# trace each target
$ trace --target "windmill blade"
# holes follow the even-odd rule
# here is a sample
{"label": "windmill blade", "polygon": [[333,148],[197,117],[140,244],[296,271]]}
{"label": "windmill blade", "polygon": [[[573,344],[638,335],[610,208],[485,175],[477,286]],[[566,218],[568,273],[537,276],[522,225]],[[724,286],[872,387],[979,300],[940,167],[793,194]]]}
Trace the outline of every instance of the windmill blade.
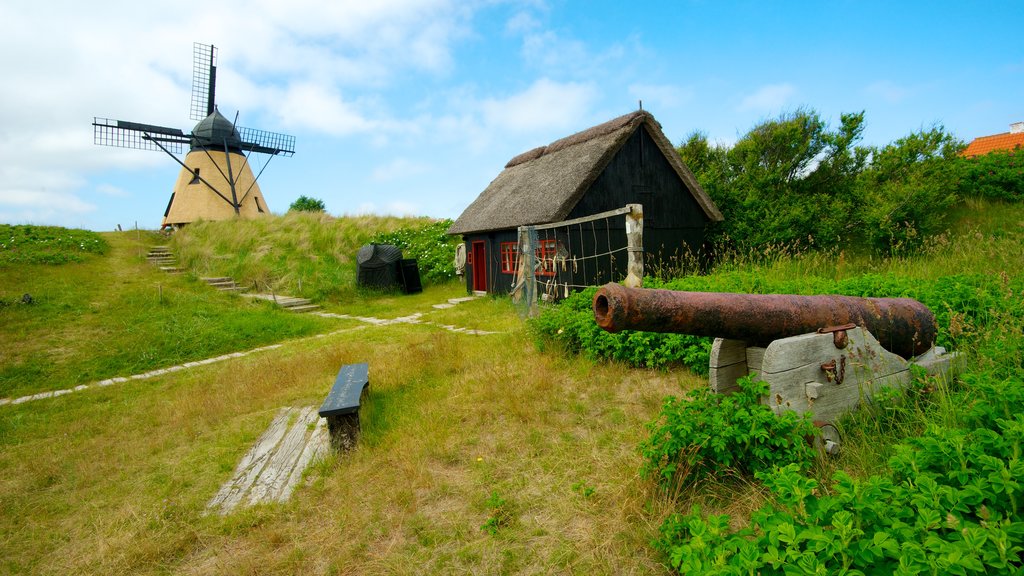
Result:
{"label": "windmill blade", "polygon": [[295,145],[295,137],[288,135],[255,129],[235,126],[242,140],[242,149],[248,151],[288,157],[294,155]]}
{"label": "windmill blade", "polygon": [[193,84],[190,114],[192,120],[201,120],[213,113],[215,106],[216,72],[216,63],[217,51],[214,45],[207,45],[196,42],[194,43]]}
{"label": "windmill blade", "polygon": [[94,144],[123,148],[149,150],[169,150],[176,153],[181,153],[184,146],[190,144],[190,136],[183,133],[180,129],[95,117],[93,122],[94,130]]}

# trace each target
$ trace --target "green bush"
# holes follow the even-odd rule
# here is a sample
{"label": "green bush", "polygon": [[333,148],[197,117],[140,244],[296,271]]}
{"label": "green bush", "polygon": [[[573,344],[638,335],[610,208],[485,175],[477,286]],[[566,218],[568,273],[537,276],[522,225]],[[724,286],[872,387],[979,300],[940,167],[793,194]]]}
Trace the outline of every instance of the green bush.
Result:
{"label": "green bush", "polygon": [[799,416],[792,412],[784,412],[777,416],[769,406],[761,403],[761,399],[768,394],[768,383],[753,380],[748,376],[738,381],[739,391],[732,394],[716,394],[705,388],[694,390],[687,399],[667,397],[658,420],[648,425],[652,435],[639,446],[644,459],[640,475],[655,478],[661,487],[670,492],[726,471],[747,475],[766,471],[778,466],[793,465],[801,471],[809,468],[814,458],[814,449],[809,441],[818,433],[808,415]]}
{"label": "green bush", "polygon": [[447,230],[452,225],[452,220],[441,220],[421,226],[401,229],[391,232],[378,234],[371,241],[375,243],[394,245],[402,249],[404,258],[415,258],[422,278],[427,282],[436,283],[446,282],[455,276],[454,261],[456,247],[462,241],[456,236],[447,235]]}
{"label": "green bush", "polygon": [[604,331],[595,323],[591,303],[598,287],[591,287],[570,295],[556,305],[545,306],[537,317],[529,320],[530,329],[538,346],[542,349],[549,343],[557,344],[569,352],[580,354],[592,360],[606,359],[625,362],[633,366],[652,368],[660,368],[675,364],[681,364],[700,374],[707,374],[708,369],[711,339],[689,335],[632,331],[628,330],[615,334]]}
{"label": "green bush", "polygon": [[656,546],[665,553],[669,566],[682,574],[1020,574],[1024,567],[1024,440],[1024,382],[1019,377],[1002,379],[991,373],[973,374],[959,398],[969,409],[960,427],[930,425],[924,434],[901,443],[889,462],[890,472],[858,480],[839,470],[826,488],[803,474],[796,463],[757,473],[776,500],[754,513],[748,525],[733,531],[728,515],[703,515],[697,507],[685,515],[676,514],[665,520]]}
{"label": "green bush", "polygon": [[89,254],[105,254],[109,248],[108,243],[97,233],[79,229],[68,229],[54,226],[12,225],[0,224],[0,265],[9,264],[48,264],[55,265],[83,261]]}
{"label": "green bush", "polygon": [[973,158],[958,158],[956,164],[960,196],[967,198],[980,198],[1016,202],[1024,201],[1024,158],[1019,150],[1014,151],[998,151]]}

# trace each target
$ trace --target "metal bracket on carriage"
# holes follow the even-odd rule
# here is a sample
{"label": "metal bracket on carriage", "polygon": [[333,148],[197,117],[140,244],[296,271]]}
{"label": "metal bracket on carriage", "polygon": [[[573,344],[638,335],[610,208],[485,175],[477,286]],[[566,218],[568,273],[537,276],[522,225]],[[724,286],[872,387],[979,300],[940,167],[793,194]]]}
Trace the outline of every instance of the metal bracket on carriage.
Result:
{"label": "metal bracket on carriage", "polygon": [[848,336],[846,331],[857,327],[856,323],[847,323],[841,325],[817,329],[817,334],[825,334],[832,333],[834,345],[838,349],[844,349],[848,343]]}
{"label": "metal bracket on carriage", "polygon": [[846,366],[846,357],[841,355],[837,372],[837,363],[835,359],[829,361],[820,365],[821,370],[825,373],[826,378],[829,383],[841,384],[845,378]]}

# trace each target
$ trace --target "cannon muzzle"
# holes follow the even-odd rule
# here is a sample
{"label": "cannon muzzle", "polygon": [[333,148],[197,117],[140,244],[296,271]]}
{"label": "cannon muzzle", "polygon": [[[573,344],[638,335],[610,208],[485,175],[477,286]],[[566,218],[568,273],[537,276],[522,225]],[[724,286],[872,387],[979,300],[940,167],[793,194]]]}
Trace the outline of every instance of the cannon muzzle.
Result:
{"label": "cannon muzzle", "polygon": [[904,358],[909,358],[924,353],[933,346],[937,331],[934,315],[927,307],[915,300],[907,298],[870,298],[828,295],[811,296],[690,292],[625,287],[617,284],[606,284],[595,294],[592,304],[597,325],[610,332],[626,330],[678,333],[741,340],[752,346],[766,346],[774,340],[816,331],[820,329],[852,323],[865,328],[888,350]]}

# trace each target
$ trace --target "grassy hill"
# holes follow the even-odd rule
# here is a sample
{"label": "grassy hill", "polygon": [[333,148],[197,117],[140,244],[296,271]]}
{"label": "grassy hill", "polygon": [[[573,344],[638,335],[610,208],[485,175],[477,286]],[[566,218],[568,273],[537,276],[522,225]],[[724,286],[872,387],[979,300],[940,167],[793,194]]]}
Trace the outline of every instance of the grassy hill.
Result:
{"label": "grassy hill", "polygon": [[[275,342],[280,348],[166,375],[0,408],[0,573],[166,574],[309,573],[321,574],[524,573],[667,574],[663,556],[651,546],[663,521],[681,503],[660,496],[654,481],[640,478],[641,456],[637,449],[667,395],[685,394],[707,382],[687,369],[650,370],[563,354],[557,346],[540,350],[506,298],[482,298],[445,310],[431,306],[466,293],[459,283],[437,283],[415,296],[363,294],[351,287],[353,249],[377,233],[420,221],[287,218],[266,221],[267,230],[222,229],[207,223],[171,240],[195,275],[167,276],[144,262],[143,251],[160,237],[132,232],[103,235],[110,249],[64,265],[0,264],[0,390],[0,398],[24,395]],[[369,361],[371,380],[358,450],[317,463],[288,503],[246,509],[225,517],[205,515],[205,505],[282,406],[319,406],[341,364]],[[1024,212],[1018,206],[975,203],[962,215],[961,228],[935,241],[923,256],[880,259],[843,253],[770,256],[755,263],[737,257],[721,272],[770,279],[840,278],[872,271],[920,280],[961,272],[1019,281],[1024,254]],[[334,312],[393,318],[419,313],[424,323],[371,326],[347,320],[290,315],[213,291],[194,278],[208,274],[267,279],[281,291],[312,290]],[[685,502],[742,519],[769,499],[766,490],[749,479],[722,477],[687,492]],[[879,465],[865,454],[873,433],[869,429],[840,460],[820,464],[823,478],[839,467],[864,475]],[[454,334],[441,324],[492,331],[489,335]],[[987,361],[1020,364],[1019,348],[1006,347],[1007,355]],[[309,268],[292,268],[296,254],[307,254]],[[977,325],[972,330],[1005,330],[1006,324]],[[263,262],[266,272],[245,269],[249,261]],[[15,303],[27,291],[37,304]]]}
{"label": "grassy hill", "polygon": [[[422,258],[424,251],[420,245],[405,250],[404,258],[420,257],[419,267],[425,283],[433,279],[431,266],[445,265],[451,268],[455,239],[449,239],[444,233],[448,225],[425,218],[410,218],[367,216],[336,218],[323,213],[290,212],[283,216],[244,221],[202,222],[191,225],[182,233],[173,235],[170,242],[182,265],[202,276],[230,276],[242,285],[255,287],[258,291],[281,293],[334,302],[364,300],[363,295],[356,288],[356,254],[360,247],[372,241],[390,240],[396,231],[413,231],[410,240],[415,243],[425,240],[444,245],[450,255],[440,254],[432,258]],[[441,239],[417,237],[415,230],[433,231],[432,235]]]}

